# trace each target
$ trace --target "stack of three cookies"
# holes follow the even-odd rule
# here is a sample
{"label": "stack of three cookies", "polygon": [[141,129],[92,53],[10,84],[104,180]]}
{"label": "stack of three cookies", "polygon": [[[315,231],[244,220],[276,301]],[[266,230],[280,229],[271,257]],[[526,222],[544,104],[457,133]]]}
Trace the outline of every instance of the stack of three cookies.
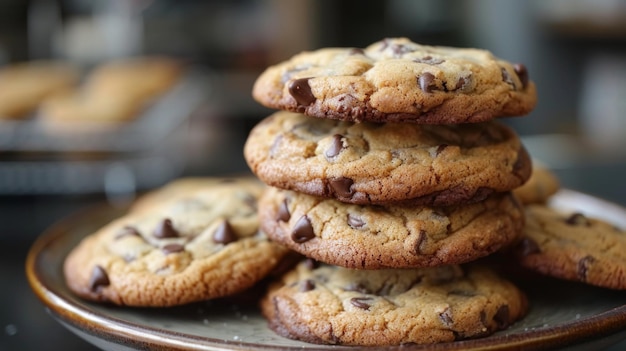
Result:
{"label": "stack of three cookies", "polygon": [[523,66],[507,63],[482,50],[423,46],[402,38],[382,40],[364,49],[332,48],[303,53],[266,70],[255,83],[253,95],[263,105],[282,110],[263,120],[251,131],[243,152],[251,169],[268,187],[258,203],[261,227],[271,239],[308,258],[272,286],[260,305],[270,327],[280,335],[315,343],[355,345],[390,345],[443,342],[488,335],[513,323],[524,315],[527,308],[524,293],[483,265],[473,262],[519,240],[524,222],[524,211],[510,192],[530,178],[531,161],[516,133],[493,118],[527,114],[535,105],[536,91]]}

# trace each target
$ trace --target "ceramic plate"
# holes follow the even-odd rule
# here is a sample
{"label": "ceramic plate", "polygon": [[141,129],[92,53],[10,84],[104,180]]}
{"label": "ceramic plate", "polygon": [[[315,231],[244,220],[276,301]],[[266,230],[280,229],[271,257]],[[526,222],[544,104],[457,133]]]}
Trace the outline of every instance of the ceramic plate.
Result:
{"label": "ceramic plate", "polygon": [[[270,350],[355,349],[348,347],[333,347],[309,344],[282,338],[268,329],[265,321],[254,304],[227,302],[207,302],[173,308],[153,309],[123,308],[95,304],[83,301],[72,295],[65,285],[62,273],[62,261],[79,240],[123,212],[106,207],[89,210],[66,219],[51,228],[34,243],[27,258],[26,269],[29,281],[33,289],[53,317],[76,334],[99,347],[110,350],[158,349],[179,350]],[[612,345],[626,337],[626,292],[604,289],[547,278],[518,280],[519,285],[527,294],[532,307],[525,318],[508,329],[484,338],[438,345],[397,347],[395,349],[498,350],[539,349],[562,347],[584,350]],[[626,208],[571,190],[562,190],[553,198],[552,205],[559,208],[578,211],[606,219],[626,229]]]}

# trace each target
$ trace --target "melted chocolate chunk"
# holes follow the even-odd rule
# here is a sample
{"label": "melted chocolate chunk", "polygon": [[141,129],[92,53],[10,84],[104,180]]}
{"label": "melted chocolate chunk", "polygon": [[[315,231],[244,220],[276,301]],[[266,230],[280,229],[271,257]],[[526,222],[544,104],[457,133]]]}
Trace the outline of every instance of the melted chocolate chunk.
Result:
{"label": "melted chocolate chunk", "polygon": [[141,237],[141,236],[139,232],[135,227],[131,226],[125,226],[117,233],[114,239],[117,240],[129,236],[136,236]]}
{"label": "melted chocolate chunk", "polygon": [[172,244],[168,244],[161,248],[161,250],[165,255],[184,251],[184,246],[180,244],[174,243],[170,243]]}
{"label": "melted chocolate chunk", "polygon": [[435,77],[433,74],[427,72],[418,77],[418,83],[421,90],[427,93],[431,93],[435,84],[433,84]]}
{"label": "melted chocolate chunk", "polygon": [[446,61],[445,60],[437,58],[433,58],[432,56],[428,55],[421,58],[414,59],[413,61],[418,63],[422,63],[432,65],[437,65],[442,63]]}
{"label": "melted chocolate chunk", "polygon": [[279,206],[277,219],[284,222],[288,222],[291,217],[291,215],[289,211],[287,199],[284,199],[280,206]]}
{"label": "melted chocolate chunk", "polygon": [[356,215],[352,214],[348,214],[347,217],[347,222],[350,227],[354,229],[362,229],[364,228],[366,224],[364,220]]}
{"label": "melted chocolate chunk", "polygon": [[512,77],[511,76],[508,71],[503,66],[501,69],[502,80],[506,83],[510,85],[515,89],[515,84]]}
{"label": "melted chocolate chunk", "polygon": [[501,305],[498,309],[493,318],[497,325],[499,329],[506,327],[509,323],[510,317],[510,313],[509,306],[507,305]]}
{"label": "melted chocolate chunk", "polygon": [[359,48],[351,48],[348,52],[349,55],[365,55],[365,53],[363,49]]}
{"label": "melted chocolate chunk", "polygon": [[368,311],[371,306],[370,304],[366,302],[372,300],[372,298],[368,297],[355,297],[350,299],[350,303],[354,306]]}
{"label": "melted chocolate chunk", "polygon": [[358,292],[364,294],[369,294],[371,293],[363,284],[359,283],[351,283],[351,284],[345,287],[344,290],[347,291],[351,291]]}
{"label": "melted chocolate chunk", "polygon": [[340,154],[343,149],[343,141],[342,143],[343,136],[339,134],[335,134],[334,136],[333,134],[331,145],[326,149],[325,154],[326,158],[333,158]]}
{"label": "melted chocolate chunk", "polygon": [[157,238],[172,238],[179,237],[179,235],[178,231],[174,228],[171,220],[167,218],[163,220],[162,220],[154,231],[153,236]]}
{"label": "melted chocolate chunk", "polygon": [[464,91],[469,85],[471,81],[471,75],[470,75],[466,77],[460,77],[455,86],[455,90],[459,90]]}
{"label": "melted chocolate chunk", "polygon": [[320,265],[320,263],[314,259],[308,258],[304,261],[304,265],[310,270],[313,270],[319,267]]}
{"label": "melted chocolate chunk", "polygon": [[452,317],[452,314],[449,308],[446,308],[444,311],[439,314],[439,317],[442,322],[446,327],[450,327],[453,325],[454,321]]}
{"label": "melted chocolate chunk", "polygon": [[449,145],[445,144],[439,144],[435,152],[435,156],[439,156]]}
{"label": "melted chocolate chunk", "polygon": [[300,284],[299,292],[306,292],[315,289],[315,282],[312,280],[308,279],[304,281]]}
{"label": "melted chocolate chunk", "polygon": [[517,247],[517,251],[520,255],[525,256],[531,255],[532,254],[536,254],[541,252],[539,245],[532,238],[526,237],[521,240]]}
{"label": "melted chocolate chunk", "polygon": [[213,235],[212,240],[216,243],[225,245],[238,240],[238,238],[235,232],[230,224],[227,220],[224,220],[216,230]]}
{"label": "melted chocolate chunk", "polygon": [[526,66],[520,63],[516,63],[518,64],[514,64],[514,70],[522,83],[522,87],[525,88],[527,87],[529,80],[529,75]]}
{"label": "melted chocolate chunk", "polygon": [[297,243],[303,243],[312,239],[315,238],[315,233],[311,223],[308,217],[305,215],[299,219],[295,225],[291,234],[292,240]]}
{"label": "melted chocolate chunk", "polygon": [[353,180],[349,178],[343,177],[332,179],[329,182],[329,184],[333,193],[341,197],[348,198],[352,196],[354,192],[352,191],[351,187],[353,184]]}
{"label": "melted chocolate chunk", "polygon": [[423,247],[425,243],[427,240],[427,234],[425,230],[419,230],[418,237],[415,244],[415,252],[417,255],[422,254]]}
{"label": "melted chocolate chunk", "polygon": [[90,290],[94,292],[98,290],[101,287],[105,287],[111,284],[108,275],[106,271],[102,266],[97,265],[93,268],[90,280],[89,285]]}
{"label": "melted chocolate chunk", "polygon": [[589,226],[590,224],[589,220],[581,213],[574,213],[569,217],[567,218],[565,222],[570,225],[576,226],[579,225]]}
{"label": "melted chocolate chunk", "polygon": [[593,256],[587,255],[578,261],[577,268],[577,274],[578,278],[582,281],[586,281],[587,277],[587,272],[590,267],[596,260]]}
{"label": "melted chocolate chunk", "polygon": [[308,83],[310,78],[303,78],[301,79],[297,79],[290,82],[288,88],[289,92],[296,101],[300,106],[308,106],[316,101],[316,97],[314,96]]}

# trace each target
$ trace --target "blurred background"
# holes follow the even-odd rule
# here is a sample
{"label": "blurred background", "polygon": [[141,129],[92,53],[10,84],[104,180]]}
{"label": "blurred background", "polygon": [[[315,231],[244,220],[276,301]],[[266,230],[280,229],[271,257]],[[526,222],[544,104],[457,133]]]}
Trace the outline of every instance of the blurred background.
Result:
{"label": "blurred background", "polygon": [[[185,175],[227,175],[248,173],[241,151],[250,128],[272,112],[251,100],[252,83],[264,68],[302,51],[331,46],[363,47],[384,37],[404,36],[422,44],[481,47],[504,59],[525,64],[538,88],[539,102],[534,112],[524,117],[504,120],[519,132],[531,154],[554,170],[565,187],[587,192],[626,206],[626,0],[569,0],[527,1],[473,0],[469,1],[435,0],[342,1],[324,0],[238,0],[230,1],[172,0],[0,0],[0,70],[19,63],[44,60],[60,61],[76,67],[83,85],[91,72],[113,60],[139,56],[156,56],[176,59],[185,65],[174,83],[129,118],[99,128],[88,121],[47,118],[39,107],[18,118],[0,118],[0,270],[3,283],[0,292],[0,350],[32,350],[51,345],[56,349],[89,349],[93,348],[58,325],[46,313],[27,285],[23,268],[28,248],[40,233],[57,220],[87,206],[105,201],[122,206],[141,192]],[[0,72],[0,104],[9,91]]]}

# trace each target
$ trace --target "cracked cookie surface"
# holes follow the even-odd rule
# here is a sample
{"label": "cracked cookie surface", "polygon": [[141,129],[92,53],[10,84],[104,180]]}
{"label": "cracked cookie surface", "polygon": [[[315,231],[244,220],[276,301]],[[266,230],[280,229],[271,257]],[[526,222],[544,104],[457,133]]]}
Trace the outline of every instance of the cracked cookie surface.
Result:
{"label": "cracked cookie surface", "polygon": [[262,311],[274,331],[283,336],[312,343],[371,346],[436,343],[485,336],[508,326],[523,316],[527,309],[526,297],[518,288],[486,268],[473,265],[464,267],[456,265],[406,270],[354,270],[328,265],[315,265],[310,259],[301,263],[271,286],[261,303]]}
{"label": "cracked cookie surface", "polygon": [[343,202],[362,204],[377,204],[395,202],[435,205],[447,205],[482,200],[492,193],[507,191],[523,184],[531,174],[531,163],[528,153],[513,130],[498,121],[458,125],[439,125],[354,123],[308,117],[300,114],[281,111],[273,114],[256,125],[251,132],[244,147],[244,154],[250,168],[264,183],[277,187],[319,196],[335,198]]}
{"label": "cracked cookie surface", "polygon": [[450,207],[402,206],[397,205],[375,206],[355,205],[275,188],[268,188],[259,201],[259,219],[263,230],[274,241],[282,244],[299,253],[323,262],[350,268],[367,269],[422,267],[468,262],[488,255],[520,238],[524,220],[523,209],[510,193],[496,194],[481,202]]}
{"label": "cracked cookie surface", "polygon": [[298,54],[288,60],[270,67],[260,75],[253,87],[253,97],[266,107],[303,113],[310,116],[351,121],[404,122],[431,124],[448,124],[486,121],[496,117],[525,115],[536,105],[536,90],[525,66],[504,61],[484,50],[421,45],[404,38],[389,38],[372,44],[365,49],[347,48],[325,48]]}
{"label": "cracked cookie surface", "polygon": [[614,289],[626,289],[626,231],[602,220],[586,216],[581,213],[563,213],[544,205],[536,204],[526,206],[526,225],[524,229],[524,237],[514,249],[516,257],[522,266],[549,276]]}
{"label": "cracked cookie surface", "polygon": [[64,274],[69,288],[78,295],[86,299],[120,305],[160,307],[179,305],[228,295],[241,291],[251,286],[266,275],[288,250],[270,241],[259,229],[256,202],[265,186],[254,179],[238,178],[231,179],[184,182],[172,187],[182,191],[170,198],[172,188],[166,186],[163,192],[156,191],[146,196],[138,208],[106,225],[95,233],[86,237],[69,254],[64,263]]}

